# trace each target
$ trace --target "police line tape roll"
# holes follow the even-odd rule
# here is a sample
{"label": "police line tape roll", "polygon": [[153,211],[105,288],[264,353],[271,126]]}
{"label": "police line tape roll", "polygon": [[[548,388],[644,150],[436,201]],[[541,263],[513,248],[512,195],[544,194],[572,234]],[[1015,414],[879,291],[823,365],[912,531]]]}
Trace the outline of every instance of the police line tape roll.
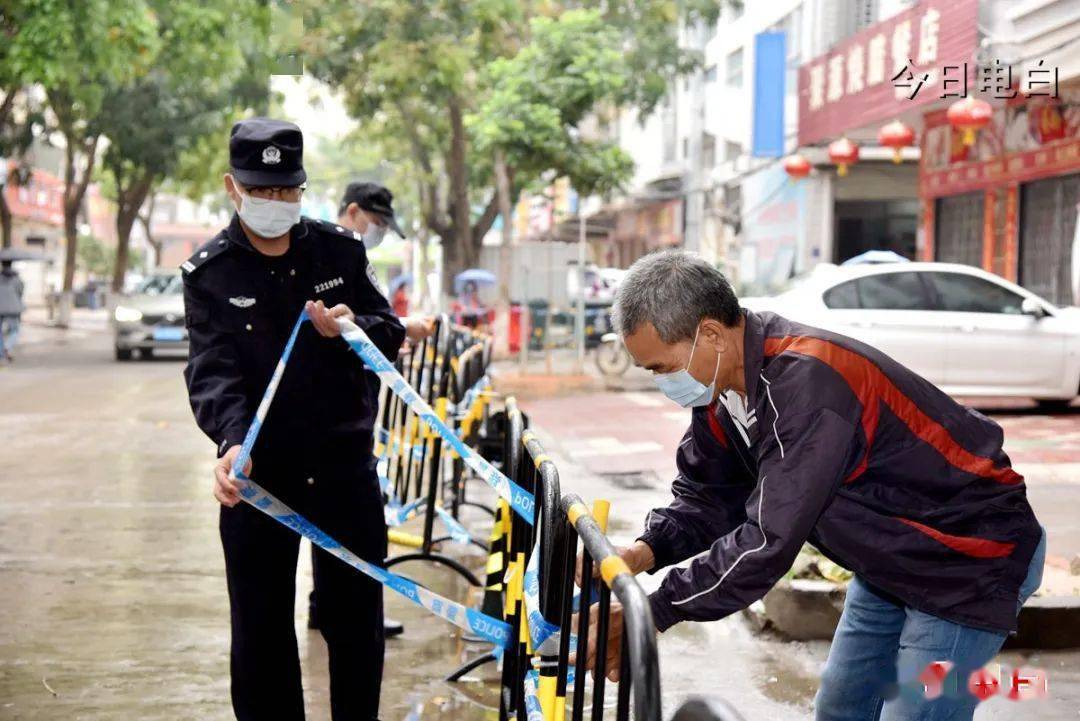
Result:
{"label": "police line tape roll", "polygon": [[241,482],[240,495],[243,500],[280,523],[292,529],[332,555],[443,619],[494,644],[498,650],[507,648],[511,642],[511,627],[506,623],[428,591],[414,582],[396,575],[374,564],[361,559],[246,476],[244,471],[293,349],[300,327],[308,318],[306,312],[301,312],[270,380],[232,468],[231,477]]}
{"label": "police line tape roll", "polygon": [[508,478],[470,448],[443,422],[433,410],[408,383],[374,344],[363,330],[350,320],[337,318],[344,338],[351,348],[365,363],[424,423],[438,434],[478,476],[496,490],[527,523],[533,524],[534,502],[533,495]]}

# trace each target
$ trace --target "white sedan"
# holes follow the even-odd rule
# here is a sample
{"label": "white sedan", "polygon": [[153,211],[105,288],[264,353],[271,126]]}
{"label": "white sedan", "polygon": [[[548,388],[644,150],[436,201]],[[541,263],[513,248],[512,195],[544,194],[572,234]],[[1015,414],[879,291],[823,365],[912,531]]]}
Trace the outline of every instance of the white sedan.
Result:
{"label": "white sedan", "polygon": [[966,265],[939,263],[895,263],[844,267],[823,264],[786,292],[770,298],[743,298],[742,305],[752,310],[771,310],[793,320],[840,333],[873,345],[954,396],[1010,396],[1034,398],[1046,409],[1062,408],[1080,394],[1080,307],[1059,308],[1023,288],[991,273]]}

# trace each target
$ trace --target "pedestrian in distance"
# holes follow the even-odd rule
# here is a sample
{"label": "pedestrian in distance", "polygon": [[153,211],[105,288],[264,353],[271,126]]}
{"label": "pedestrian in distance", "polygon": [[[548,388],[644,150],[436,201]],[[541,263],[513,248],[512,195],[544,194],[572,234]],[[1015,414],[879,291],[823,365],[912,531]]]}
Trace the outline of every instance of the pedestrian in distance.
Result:
{"label": "pedestrian in distance", "polygon": [[5,260],[0,263],[0,360],[4,360],[10,363],[14,360],[12,353],[16,345],[21,323],[21,316],[25,307],[23,299],[25,286],[19,274],[14,270],[12,261]]}
{"label": "pedestrian in distance", "polygon": [[[303,137],[296,124],[254,117],[234,124],[230,139],[230,173],[224,177],[225,190],[236,211],[228,226],[182,264],[190,353],[184,374],[196,422],[218,447],[212,492],[221,505],[219,522],[230,602],[232,703],[237,720],[301,721],[304,717],[300,664],[293,620],[299,535],[241,500],[241,482],[230,474],[247,430],[301,309],[311,318],[302,326],[290,361],[245,473],[359,557],[374,563],[384,563],[387,542],[382,500],[372,450],[379,381],[343,343],[337,318],[350,319],[362,328],[384,355],[393,361],[404,338],[404,329],[373,282],[364,244],[349,229],[299,216],[306,175],[302,163]],[[328,646],[331,712],[333,720],[377,719],[384,653],[382,585],[318,548],[314,561],[314,585],[320,599],[320,630]]]}

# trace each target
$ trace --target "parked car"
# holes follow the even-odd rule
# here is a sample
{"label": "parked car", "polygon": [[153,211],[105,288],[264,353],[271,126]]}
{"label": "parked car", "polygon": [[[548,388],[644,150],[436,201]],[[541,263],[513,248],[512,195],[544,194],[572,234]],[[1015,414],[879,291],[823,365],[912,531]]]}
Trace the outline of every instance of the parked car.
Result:
{"label": "parked car", "polygon": [[954,396],[1030,396],[1049,409],[1066,407],[1080,392],[1080,307],[1059,308],[1027,290],[996,275],[965,265],[921,262],[841,267],[825,264],[796,282],[791,289],[771,298],[743,298],[743,305],[753,310],[771,310],[797,321],[853,337],[880,349]]}
{"label": "parked car", "polygon": [[183,286],[179,272],[159,270],[149,275],[133,294],[121,298],[113,313],[113,324],[115,332],[115,355],[117,360],[123,361],[131,359],[133,351],[138,351],[141,358],[150,358],[156,350],[187,350],[188,340],[184,319]]}

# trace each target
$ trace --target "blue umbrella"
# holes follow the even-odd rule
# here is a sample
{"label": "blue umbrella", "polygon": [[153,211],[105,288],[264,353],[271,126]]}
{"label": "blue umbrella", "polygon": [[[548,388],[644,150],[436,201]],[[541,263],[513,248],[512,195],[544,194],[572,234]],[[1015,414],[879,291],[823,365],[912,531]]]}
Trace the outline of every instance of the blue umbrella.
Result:
{"label": "blue umbrella", "polygon": [[478,288],[484,286],[494,286],[497,281],[495,274],[487,270],[475,268],[463,271],[455,277],[454,286],[455,294],[460,294],[467,283],[473,282]]}
{"label": "blue umbrella", "polygon": [[392,294],[396,292],[401,286],[411,286],[413,283],[413,278],[411,274],[407,273],[403,273],[394,277],[389,284],[389,292]]}
{"label": "blue umbrella", "polygon": [[887,250],[870,250],[848,259],[841,263],[842,266],[848,266],[870,264],[897,263],[902,263],[911,262],[907,258],[893,251]]}

